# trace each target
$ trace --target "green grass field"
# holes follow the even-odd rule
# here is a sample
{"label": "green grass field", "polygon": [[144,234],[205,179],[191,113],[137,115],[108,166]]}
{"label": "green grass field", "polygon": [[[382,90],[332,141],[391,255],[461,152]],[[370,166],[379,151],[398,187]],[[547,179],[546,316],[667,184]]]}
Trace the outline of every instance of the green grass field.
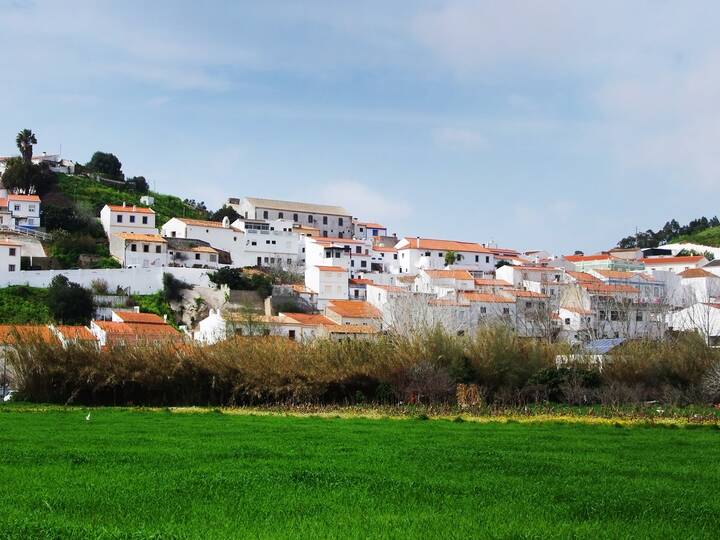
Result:
{"label": "green grass field", "polygon": [[453,422],[449,420],[332,418],[94,409],[88,422],[84,409],[25,410],[0,406],[0,532],[7,538],[138,538],[413,537],[417,538],[544,537],[699,537],[720,537],[720,431],[713,426],[670,428],[550,422],[512,423]]}

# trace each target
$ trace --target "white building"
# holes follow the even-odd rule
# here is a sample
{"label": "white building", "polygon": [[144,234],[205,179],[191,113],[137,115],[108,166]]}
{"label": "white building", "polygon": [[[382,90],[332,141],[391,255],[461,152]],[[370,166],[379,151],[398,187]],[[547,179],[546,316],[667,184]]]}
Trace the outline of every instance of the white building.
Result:
{"label": "white building", "polygon": [[449,252],[455,252],[457,259],[451,266],[458,269],[465,269],[490,275],[494,273],[495,258],[491,251],[477,243],[430,239],[417,237],[413,238],[405,237],[395,246],[399,255],[399,269],[400,273],[416,274],[420,269],[441,269],[446,267],[445,255]]}
{"label": "white building", "polygon": [[0,185],[0,226],[6,227],[12,229],[19,227],[24,228],[36,228],[40,226],[41,200],[37,195],[13,194],[8,194],[7,190]]}
{"label": "white building", "polygon": [[330,300],[347,300],[349,296],[349,273],[346,267],[339,266],[313,265],[307,264],[305,270],[305,286],[312,291],[317,293],[318,308],[323,309]]}
{"label": "white building", "polygon": [[234,267],[261,266],[278,266],[289,268],[297,265],[299,254],[299,235],[293,231],[292,223],[286,220],[263,221],[249,220],[237,220],[231,224],[227,218],[220,222],[182,218],[172,218],[162,226],[161,233],[164,237],[202,240],[214,248],[229,252]]}
{"label": "white building", "polygon": [[361,300],[330,300],[325,309],[325,313],[328,318],[337,324],[344,325],[372,326],[379,330],[382,329],[382,322],[383,316],[380,310],[368,302]]}
{"label": "white building", "polygon": [[708,345],[715,346],[720,346],[720,303],[706,302],[698,302],[688,307],[673,313],[668,316],[668,324],[670,329],[674,331],[686,331],[699,333],[705,340]]}
{"label": "white building", "polygon": [[116,233],[126,233],[147,234],[152,235],[158,233],[155,223],[155,212],[150,208],[142,207],[134,205],[127,205],[124,203],[121,205],[105,205],[100,212],[100,220],[109,239]]}
{"label": "white building", "polygon": [[17,243],[0,239],[0,272],[18,272],[21,268],[21,264],[22,246]]}
{"label": "white building", "polygon": [[167,242],[162,236],[155,234],[141,234],[135,233],[122,232],[113,234],[110,238],[110,253],[124,268],[143,268],[164,267],[168,266]]}
{"label": "white building", "polygon": [[217,268],[219,265],[219,254],[218,250],[208,245],[200,244],[199,241],[173,238],[166,238],[167,243],[168,261],[170,266],[192,267],[203,268]]}
{"label": "white building", "polygon": [[641,259],[647,271],[667,271],[678,274],[686,270],[696,268],[700,268],[709,263],[708,259],[701,255],[695,256],[656,257]]}
{"label": "white building", "polygon": [[383,236],[387,236],[388,228],[378,223],[368,222],[361,222],[353,219],[354,232],[353,236],[357,239],[371,239],[374,237]]}
{"label": "white building", "polygon": [[428,293],[433,294],[439,297],[443,297],[458,291],[472,291],[475,287],[474,283],[475,279],[468,270],[421,269],[414,284],[414,288],[415,292]]}
{"label": "white building", "polygon": [[247,197],[241,200],[234,198],[229,199],[228,205],[236,210],[243,218],[269,220],[281,219],[290,220],[296,224],[319,228],[321,236],[344,238],[352,238],[354,229],[351,215],[343,207],[307,203]]}

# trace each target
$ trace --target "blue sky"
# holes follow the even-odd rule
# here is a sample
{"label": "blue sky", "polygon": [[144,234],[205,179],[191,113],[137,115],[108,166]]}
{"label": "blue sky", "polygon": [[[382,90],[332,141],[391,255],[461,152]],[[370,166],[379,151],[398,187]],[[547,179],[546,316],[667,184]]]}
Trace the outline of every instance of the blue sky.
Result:
{"label": "blue sky", "polygon": [[96,149],[118,154],[127,175],[145,175],[157,190],[204,201],[216,208],[229,196],[257,196],[343,204],[357,217],[383,222],[400,234],[489,242],[520,249],[547,249],[559,252],[604,250],[635,229],[659,228],[670,217],[683,222],[700,215],[715,215],[720,187],[720,41],[717,37],[720,7],[716,2],[531,0],[480,1],[336,2],[28,1],[0,0],[0,155],[14,154],[14,134],[29,127],[39,136],[37,151],[63,151],[64,156],[84,163]]}

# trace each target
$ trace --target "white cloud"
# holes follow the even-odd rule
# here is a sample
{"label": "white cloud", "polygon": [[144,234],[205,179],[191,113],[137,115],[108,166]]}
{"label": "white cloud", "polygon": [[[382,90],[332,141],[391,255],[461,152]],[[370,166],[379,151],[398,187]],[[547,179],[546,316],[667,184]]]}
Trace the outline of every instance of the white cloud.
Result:
{"label": "white cloud", "polygon": [[447,127],[443,127],[435,130],[433,134],[435,142],[440,145],[455,148],[474,150],[484,149],[488,146],[488,142],[485,136],[476,131],[468,129]]}
{"label": "white cloud", "polygon": [[327,204],[333,204],[342,206],[354,216],[364,220],[386,222],[391,225],[410,216],[411,212],[411,206],[406,200],[397,198],[385,191],[373,188],[363,183],[352,180],[341,180],[325,185],[321,191],[320,202]]}

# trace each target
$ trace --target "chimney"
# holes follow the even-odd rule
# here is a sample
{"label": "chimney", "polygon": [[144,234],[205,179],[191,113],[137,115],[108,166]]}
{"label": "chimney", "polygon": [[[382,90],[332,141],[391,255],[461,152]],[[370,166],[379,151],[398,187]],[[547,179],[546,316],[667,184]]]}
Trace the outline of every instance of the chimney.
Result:
{"label": "chimney", "polygon": [[134,211],[136,211],[136,206],[134,203],[132,209]]}
{"label": "chimney", "polygon": [[418,250],[420,247],[420,238],[418,235],[416,238],[416,246]]}
{"label": "chimney", "polygon": [[167,322],[167,314],[165,314],[164,316],[163,314],[163,319],[166,324]]}
{"label": "chimney", "polygon": [[122,207],[126,207],[126,202],[124,201],[123,200]]}

